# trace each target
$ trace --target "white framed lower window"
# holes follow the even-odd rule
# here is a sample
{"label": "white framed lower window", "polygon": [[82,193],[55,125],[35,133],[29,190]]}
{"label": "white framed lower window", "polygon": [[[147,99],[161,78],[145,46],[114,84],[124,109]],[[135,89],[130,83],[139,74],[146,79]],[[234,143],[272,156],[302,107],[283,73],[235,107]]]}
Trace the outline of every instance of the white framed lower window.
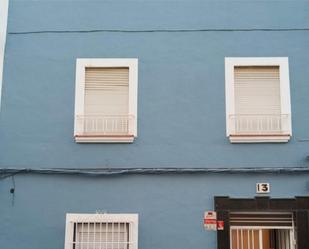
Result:
{"label": "white framed lower window", "polygon": [[66,215],[66,221],[65,244],[64,249],[138,249],[138,214],[74,214],[70,213]]}
{"label": "white framed lower window", "polygon": [[231,142],[287,142],[292,135],[290,93],[289,70],[287,57],[230,57],[225,59],[225,77],[226,99],[226,132]]}
{"label": "white framed lower window", "polygon": [[75,112],[74,133],[75,141],[81,143],[93,143],[116,142],[131,143],[137,136],[137,96],[138,74],[138,60],[130,58],[128,59],[110,59],[103,58],[91,59],[79,58],[76,62],[76,76],[75,99]]}

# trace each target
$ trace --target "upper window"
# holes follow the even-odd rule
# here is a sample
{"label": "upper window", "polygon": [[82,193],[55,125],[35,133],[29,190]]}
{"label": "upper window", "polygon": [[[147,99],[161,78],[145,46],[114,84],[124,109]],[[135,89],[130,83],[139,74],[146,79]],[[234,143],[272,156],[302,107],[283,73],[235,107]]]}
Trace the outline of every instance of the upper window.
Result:
{"label": "upper window", "polygon": [[288,142],[292,134],[291,125],[291,113],[290,100],[289,79],[288,58],[260,58],[225,58],[226,104],[226,117],[227,135],[231,142]]}
{"label": "upper window", "polygon": [[67,214],[66,219],[65,249],[112,249],[138,249],[138,214]]}
{"label": "upper window", "polygon": [[137,92],[138,70],[138,59],[77,59],[76,70],[75,120],[74,134],[76,142],[132,142],[137,135]]}

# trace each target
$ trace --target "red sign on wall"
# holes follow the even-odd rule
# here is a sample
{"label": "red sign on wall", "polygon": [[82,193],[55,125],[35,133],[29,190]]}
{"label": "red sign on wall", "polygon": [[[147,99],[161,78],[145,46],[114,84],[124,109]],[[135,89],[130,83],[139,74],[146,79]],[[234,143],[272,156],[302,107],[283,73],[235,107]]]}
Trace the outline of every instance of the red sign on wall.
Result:
{"label": "red sign on wall", "polygon": [[222,220],[218,221],[217,222],[217,230],[224,230],[224,221],[220,221]]}
{"label": "red sign on wall", "polygon": [[209,211],[204,213],[204,227],[208,230],[217,230],[217,223],[216,216],[216,212],[212,211]]}

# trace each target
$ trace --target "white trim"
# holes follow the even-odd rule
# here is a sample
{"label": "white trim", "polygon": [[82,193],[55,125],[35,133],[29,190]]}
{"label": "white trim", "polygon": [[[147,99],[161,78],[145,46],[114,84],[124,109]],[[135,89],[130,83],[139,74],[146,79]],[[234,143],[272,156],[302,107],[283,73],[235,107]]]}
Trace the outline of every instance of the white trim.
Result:
{"label": "white trim", "polygon": [[76,61],[76,74],[75,97],[75,117],[79,115],[82,116],[84,115],[84,106],[85,84],[85,67],[129,67],[129,111],[128,115],[134,116],[132,131],[134,137],[124,137],[120,139],[116,136],[114,140],[113,137],[111,137],[105,139],[101,137],[96,139],[97,138],[84,138],[76,137],[77,133],[77,125],[75,121],[74,126],[74,134],[76,142],[92,143],[93,142],[101,143],[108,142],[123,142],[128,143],[133,142],[133,140],[137,135],[137,102],[138,80],[138,59],[134,58],[78,58]]}
{"label": "white trim", "polygon": [[[238,142],[245,142],[249,143],[254,142],[288,142],[292,135],[291,114],[290,91],[289,72],[288,57],[225,57],[225,86],[226,108],[226,136],[230,138],[231,142],[237,143]],[[289,115],[288,127],[284,127],[287,133],[283,134],[282,138],[263,136],[263,134],[259,139],[259,136],[243,137],[232,137],[230,124],[229,119],[230,115],[235,115],[235,96],[234,90],[235,86],[234,79],[234,70],[235,66],[279,66],[280,80],[281,111],[281,113]]]}
{"label": "white trim", "polygon": [[64,249],[73,249],[70,245],[71,242],[73,237],[73,231],[74,223],[79,222],[91,223],[94,222],[101,223],[107,222],[114,223],[112,222],[121,223],[128,223],[132,224],[131,228],[132,230],[130,231],[132,240],[133,241],[135,246],[131,249],[138,249],[138,214],[105,214],[107,213],[101,214],[88,214],[72,213],[68,213],[67,212],[66,217],[65,241]]}
{"label": "white trim", "polygon": [[138,223],[138,214],[128,213],[101,213],[90,214],[88,213],[67,213],[66,216],[66,222],[111,222],[132,223]]}
{"label": "white trim", "polygon": [[5,48],[7,29],[8,11],[9,1],[7,0],[1,0],[0,3],[0,106],[1,108],[1,104],[2,86],[3,74],[4,58]]}
{"label": "white trim", "polygon": [[134,141],[134,137],[132,136],[122,136],[102,137],[87,137],[83,136],[81,137],[75,137],[75,141],[79,143],[131,143]]}
{"label": "white trim", "polygon": [[230,135],[229,138],[231,143],[265,143],[269,142],[274,143],[282,143],[287,142],[290,140],[291,136],[287,135],[273,136],[238,136]]}

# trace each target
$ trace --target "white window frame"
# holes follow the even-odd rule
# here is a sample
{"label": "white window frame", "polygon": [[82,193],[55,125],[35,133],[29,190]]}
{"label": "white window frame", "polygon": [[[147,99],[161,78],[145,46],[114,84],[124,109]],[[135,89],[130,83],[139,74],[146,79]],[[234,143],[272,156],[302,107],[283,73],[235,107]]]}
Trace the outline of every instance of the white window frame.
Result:
{"label": "white window frame", "polygon": [[73,240],[74,223],[81,222],[88,223],[128,223],[132,224],[129,233],[131,233],[130,239],[132,238],[133,245],[130,249],[138,249],[138,214],[123,214],[125,213],[117,214],[105,214],[107,213],[99,214],[97,213],[95,214],[67,213],[66,216],[65,240],[64,249],[72,249],[71,243]]}
{"label": "white window frame", "polygon": [[[291,114],[290,91],[289,68],[288,57],[225,57],[225,87],[226,109],[226,136],[229,137],[231,142],[284,142],[288,142],[292,134]],[[280,82],[281,114],[288,114],[288,125],[286,134],[280,136],[272,137],[262,136],[237,138],[237,139],[231,137],[232,134],[229,119],[230,115],[235,115],[235,95],[234,88],[235,90],[234,75],[234,68],[237,66],[279,66]]]}
{"label": "white window frame", "polygon": [[0,108],[1,106],[1,98],[3,74],[4,59],[5,47],[6,41],[7,27],[8,13],[9,1],[7,0],[1,0],[0,3]]}
{"label": "white window frame", "polygon": [[[76,142],[133,142],[133,139],[137,137],[137,100],[138,78],[138,58],[78,58],[76,61],[76,74],[75,97],[75,118],[79,115],[84,116],[85,86],[85,72],[87,67],[102,67],[106,68],[121,67],[129,67],[129,98],[128,115],[129,115],[135,118],[132,122],[133,127],[130,127],[134,137],[130,138],[109,137],[105,139],[103,138],[88,138],[76,139]],[[74,136],[78,135],[77,134],[77,124],[78,123],[74,122]]]}

